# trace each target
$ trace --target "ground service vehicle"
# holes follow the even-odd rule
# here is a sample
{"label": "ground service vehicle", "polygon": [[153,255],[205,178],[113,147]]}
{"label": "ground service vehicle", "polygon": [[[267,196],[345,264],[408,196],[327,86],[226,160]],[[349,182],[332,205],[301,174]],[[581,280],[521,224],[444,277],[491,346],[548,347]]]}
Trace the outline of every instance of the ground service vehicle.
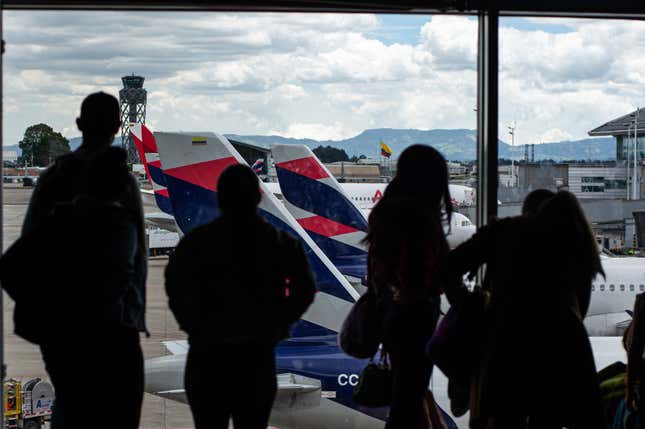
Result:
{"label": "ground service vehicle", "polygon": [[16,428],[25,429],[39,429],[43,427],[45,422],[51,419],[52,407],[54,399],[54,390],[52,384],[39,378],[35,378],[24,382],[14,379],[10,379],[4,382],[5,424],[4,429],[12,429]]}

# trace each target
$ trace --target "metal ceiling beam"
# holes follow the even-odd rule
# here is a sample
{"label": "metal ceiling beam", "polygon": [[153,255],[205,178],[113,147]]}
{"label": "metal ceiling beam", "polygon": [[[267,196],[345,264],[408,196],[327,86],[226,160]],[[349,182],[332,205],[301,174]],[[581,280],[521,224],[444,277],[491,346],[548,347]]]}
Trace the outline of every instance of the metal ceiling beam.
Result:
{"label": "metal ceiling beam", "polygon": [[399,1],[383,0],[230,0],[92,0],[5,0],[1,2],[3,9],[39,9],[62,10],[70,9],[81,10],[87,9],[120,10],[171,10],[180,11],[202,10],[225,11],[293,11],[316,12],[372,12],[395,13],[467,13],[476,14],[483,11],[496,10],[500,16],[560,16],[606,18],[645,19],[645,2],[634,0],[614,0],[610,2],[603,0],[544,0],[529,2],[522,0],[406,0]]}

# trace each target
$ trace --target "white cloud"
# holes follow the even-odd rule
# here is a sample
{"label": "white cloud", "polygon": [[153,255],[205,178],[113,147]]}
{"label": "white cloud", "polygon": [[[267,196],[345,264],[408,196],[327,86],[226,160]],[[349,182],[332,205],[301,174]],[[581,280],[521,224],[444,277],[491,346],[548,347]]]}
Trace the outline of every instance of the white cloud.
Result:
{"label": "white cloud", "polygon": [[548,130],[544,132],[540,138],[540,142],[546,143],[553,142],[568,140],[572,138],[571,134],[567,132],[557,128],[553,128]]}
{"label": "white cloud", "polygon": [[[6,12],[5,17],[5,144],[16,143],[28,125],[44,121],[69,135],[77,135],[74,121],[83,96],[98,89],[117,94],[123,74],[138,73],[145,76],[148,93],[148,122],[156,129],[208,130],[251,134],[279,133],[290,136],[329,139],[347,138],[367,128],[475,128],[477,22],[469,17],[433,16],[403,43],[387,43],[374,36],[384,29],[375,15],[298,14],[84,13]],[[505,125],[515,120],[518,127],[517,144],[585,137],[587,131],[644,103],[641,90],[645,80],[645,22],[531,19],[534,23],[564,25],[571,31],[560,33],[503,27],[500,34],[500,136],[506,141]]]}
{"label": "white cloud", "polygon": [[319,140],[339,140],[344,138],[348,135],[356,134],[356,130],[348,130],[344,124],[340,122],[336,122],[332,124],[310,123],[297,123],[289,124],[288,128],[284,131],[272,131],[268,134],[275,135],[281,135],[286,137],[299,138],[309,138]]}

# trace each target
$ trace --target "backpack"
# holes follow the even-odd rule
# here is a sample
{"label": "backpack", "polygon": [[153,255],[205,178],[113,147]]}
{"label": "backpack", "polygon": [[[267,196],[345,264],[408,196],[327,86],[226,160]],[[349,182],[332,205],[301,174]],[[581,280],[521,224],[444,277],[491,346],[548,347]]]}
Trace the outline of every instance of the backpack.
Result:
{"label": "backpack", "polygon": [[[114,311],[111,307],[113,303],[105,301],[111,295],[110,286],[114,284],[115,276],[126,275],[118,265],[121,258],[111,253],[113,246],[106,245],[106,241],[117,242],[128,239],[120,235],[123,229],[115,227],[129,216],[124,209],[114,204],[81,197],[69,203],[58,205],[40,225],[20,237],[5,253],[0,260],[0,284],[15,302],[14,315],[14,328],[17,335],[34,344],[40,344],[65,332],[87,328],[105,319],[107,314]],[[95,231],[102,228],[106,231],[107,240],[97,240]]]}

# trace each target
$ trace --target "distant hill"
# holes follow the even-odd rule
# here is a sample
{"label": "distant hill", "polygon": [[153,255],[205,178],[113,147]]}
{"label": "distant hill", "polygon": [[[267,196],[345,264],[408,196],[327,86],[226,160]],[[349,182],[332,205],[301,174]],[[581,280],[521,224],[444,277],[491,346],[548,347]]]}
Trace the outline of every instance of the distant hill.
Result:
{"label": "distant hill", "polygon": [[[476,130],[458,129],[449,130],[445,129],[427,130],[405,129],[369,129],[354,137],[348,139],[336,141],[328,140],[319,141],[311,139],[296,139],[276,136],[243,135],[227,134],[226,136],[236,140],[252,143],[267,147],[273,144],[303,144],[313,148],[323,144],[343,149],[351,156],[355,155],[378,156],[379,152],[379,140],[384,142],[394,151],[394,157],[411,144],[422,143],[430,145],[438,149],[447,159],[455,161],[470,161],[476,159]],[[551,159],[555,161],[572,160],[615,160],[615,143],[613,138],[609,137],[535,145],[535,160]],[[513,148],[508,144],[499,140],[499,157],[505,158],[524,159],[524,145],[519,145]]]}
{"label": "distant hill", "polygon": [[[428,144],[438,149],[450,161],[471,161],[476,159],[476,131],[465,129],[442,129],[428,130],[383,128],[366,130],[354,137],[338,141],[330,140],[298,139],[275,136],[225,134],[229,138],[266,147],[276,144],[303,144],[313,148],[321,145],[334,147],[345,150],[349,156],[360,155],[379,156],[379,141],[384,141],[393,151],[395,157],[409,145],[418,143]],[[551,159],[555,161],[576,160],[615,160],[615,143],[613,137],[604,137],[535,145],[535,160]],[[499,157],[508,159],[512,157],[517,160],[524,158],[524,145],[519,145],[512,149],[510,145],[499,140]],[[74,151],[83,142],[81,137],[70,138],[70,146]],[[20,154],[19,145],[4,146],[4,150],[15,150]],[[114,144],[121,145],[121,138],[117,137]]]}
{"label": "distant hill", "polygon": [[[70,139],[69,138],[69,142],[71,150],[77,149],[82,143],[82,137],[75,137]],[[15,145],[2,146],[4,151],[16,151],[20,157],[21,153],[21,150],[17,144]],[[117,136],[114,141],[113,145],[121,145],[121,137]]]}

